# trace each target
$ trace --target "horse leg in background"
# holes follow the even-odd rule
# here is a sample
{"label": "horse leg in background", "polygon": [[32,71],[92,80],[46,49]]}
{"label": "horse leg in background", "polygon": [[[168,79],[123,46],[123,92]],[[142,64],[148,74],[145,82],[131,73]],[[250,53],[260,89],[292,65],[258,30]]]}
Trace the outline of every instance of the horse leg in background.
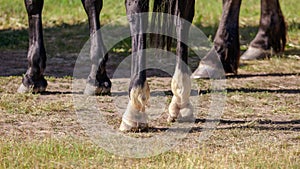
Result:
{"label": "horse leg in background", "polygon": [[172,100],[169,106],[169,113],[168,122],[174,122],[176,119],[184,121],[189,121],[193,120],[193,109],[192,105],[189,100],[191,89],[191,82],[189,69],[187,64],[188,58],[188,46],[183,42],[187,42],[189,34],[190,25],[193,20],[194,14],[195,0],[176,0],[175,10],[175,14],[177,17],[175,22],[176,28],[177,37],[176,60],[176,66],[174,74],[172,79],[171,86],[173,94]]}
{"label": "horse leg in background", "polygon": [[145,112],[145,109],[148,103],[150,96],[150,90],[146,78],[146,58],[144,49],[146,48],[146,34],[143,33],[147,30],[148,23],[148,19],[146,14],[141,13],[149,11],[149,0],[127,0],[125,1],[127,17],[130,25],[130,29],[132,38],[132,53],[131,76],[131,80],[129,88],[129,95],[130,99],[126,110],[123,115],[121,124],[119,129],[122,131],[138,130],[142,130],[148,128],[147,120],[147,116]]}
{"label": "horse leg in background", "polygon": [[111,86],[111,82],[107,75],[106,70],[106,63],[108,59],[108,57],[106,49],[103,43],[102,36],[102,35],[99,29],[100,29],[100,21],[99,16],[102,8],[103,2],[102,0],[82,0],[82,3],[88,17],[90,33],[91,47],[90,52],[90,56],[92,63],[91,69],[90,73],[88,77],[87,84],[86,88],[84,92],[85,94],[92,95],[97,94],[95,95],[109,94],[110,92]]}
{"label": "horse leg in background", "polygon": [[27,58],[28,60],[28,68],[26,73],[23,78],[22,83],[18,90],[19,93],[34,92],[34,93],[39,92],[44,92],[47,86],[47,82],[43,75],[46,65],[46,54],[43,41],[42,15],[43,3],[45,2],[42,0],[24,0],[28,16],[29,28],[29,46]]}
{"label": "horse leg in background", "polygon": [[286,42],[286,29],[287,29],[282,12],[280,7],[279,0],[261,0],[261,12],[259,29],[257,35],[251,43],[249,48],[241,57],[242,60],[247,60],[260,59],[268,57],[272,54],[271,49],[276,53],[283,52]]}
{"label": "horse leg in background", "polygon": [[[207,78],[212,77],[217,78],[218,76],[222,76],[223,72],[228,73],[232,73],[237,74],[237,70],[239,65],[240,52],[239,31],[239,15],[241,0],[223,0],[223,7],[222,16],[216,35],[214,39],[214,47],[210,51],[201,61],[198,67],[191,77],[196,78]],[[222,65],[218,64],[222,62]]]}

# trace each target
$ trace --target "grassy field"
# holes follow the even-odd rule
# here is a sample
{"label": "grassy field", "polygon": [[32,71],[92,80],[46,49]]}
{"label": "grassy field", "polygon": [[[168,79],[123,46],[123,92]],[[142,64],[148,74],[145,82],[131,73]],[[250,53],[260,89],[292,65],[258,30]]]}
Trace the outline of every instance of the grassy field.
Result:
{"label": "grassy field", "polygon": [[[26,70],[26,52],[28,44],[27,25],[27,18],[23,1],[17,0],[5,0],[0,2],[0,63],[5,64],[0,67],[1,74],[0,79],[0,168],[171,168],[295,168],[299,168],[300,164],[300,21],[300,3],[296,0],[281,0],[281,6],[289,27],[287,49],[282,56],[275,56],[268,60],[241,62],[238,76],[228,75],[226,82],[226,105],[219,124],[207,140],[199,143],[198,139],[204,124],[203,120],[208,111],[213,93],[209,92],[211,88],[211,80],[200,80],[195,82],[199,85],[201,104],[198,108],[203,114],[196,114],[196,122],[186,137],[172,150],[153,157],[139,159],[120,157],[101,148],[92,142],[86,132],[78,121],[74,106],[72,90],[72,76],[74,63],[79,51],[89,36],[86,15],[79,0],[45,0],[43,15],[45,42],[48,58],[46,74],[49,85],[46,94],[15,94],[21,80],[21,76]],[[208,37],[213,37],[216,30],[221,13],[221,6],[222,0],[213,1],[207,0],[196,0],[197,7],[194,22]],[[240,23],[240,31],[242,50],[246,49],[257,30],[260,4],[257,0],[244,0],[241,8]],[[104,0],[104,6],[101,15],[102,26],[125,15],[124,0]],[[170,93],[169,78],[150,78],[150,88]],[[110,52],[114,60],[128,54],[130,46],[127,41],[116,47],[123,49]],[[113,107],[102,107],[108,114],[107,118],[115,122],[112,126],[117,127],[121,120]],[[100,105],[112,103],[112,96],[95,97]],[[148,137],[156,132],[150,133],[134,133],[128,136],[139,137]],[[168,126],[163,117],[159,126]],[[114,67],[116,63],[108,63]]]}
{"label": "grassy field", "polygon": [[[43,14],[43,21],[45,29],[45,37],[46,49],[50,56],[56,53],[71,52],[76,52],[78,53],[84,43],[87,39],[88,34],[87,21],[86,15],[79,0],[45,0]],[[0,9],[1,13],[0,18],[0,34],[1,38],[0,45],[0,50],[22,49],[26,50],[28,45],[27,25],[28,26],[26,13],[23,1],[14,0],[8,1],[0,1]],[[222,10],[222,1],[196,0],[196,11],[194,19],[194,24],[198,26],[208,37],[213,37],[216,31]],[[241,7],[240,22],[240,34],[242,44],[247,46],[257,33],[257,26],[259,21],[260,11],[260,3],[256,0],[248,0],[247,2],[243,2]],[[281,6],[287,22],[289,26],[288,35],[288,41],[287,48],[299,48],[300,25],[299,27],[300,20],[299,15],[300,4],[295,0],[291,0],[289,1],[281,1]],[[120,0],[111,0],[109,1],[104,1],[104,6],[101,15],[101,23],[104,25],[125,16],[124,2]],[[242,50],[246,48],[243,45]]]}
{"label": "grassy field", "polygon": [[[0,77],[0,90],[1,94],[0,105],[0,123],[1,127],[0,134],[0,168],[296,168],[300,166],[300,112],[300,84],[299,77],[300,61],[295,59],[274,57],[270,60],[247,62],[241,67],[239,76],[228,76],[227,81],[227,101],[220,123],[213,132],[212,136],[201,142],[197,142],[204,124],[202,121],[209,109],[210,98],[213,94],[206,91],[211,89],[209,80],[199,80],[201,105],[197,107],[202,113],[196,115],[197,121],[189,133],[174,149],[153,157],[138,159],[121,157],[99,147],[91,141],[86,132],[82,127],[75,112],[72,92],[71,88],[72,78],[68,77],[62,78],[46,77],[49,83],[48,93],[40,95],[26,94],[16,94],[15,92],[21,80],[21,76]],[[121,119],[111,105],[113,97],[106,96],[96,98],[101,106],[105,102],[105,106],[100,108],[108,113],[108,119],[114,121],[113,126],[118,127]],[[170,78],[150,78],[150,89],[170,90],[169,83],[161,83],[166,81],[170,82]],[[151,133],[133,133],[128,136],[136,137],[149,137]],[[168,126],[163,117],[160,126]]]}

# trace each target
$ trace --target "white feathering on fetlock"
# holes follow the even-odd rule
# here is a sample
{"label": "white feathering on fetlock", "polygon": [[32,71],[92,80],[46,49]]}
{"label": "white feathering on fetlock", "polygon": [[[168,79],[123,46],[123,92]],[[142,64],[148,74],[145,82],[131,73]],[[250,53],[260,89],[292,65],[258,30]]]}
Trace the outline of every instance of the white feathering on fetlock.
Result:
{"label": "white feathering on fetlock", "polygon": [[120,131],[141,130],[142,130],[148,127],[148,121],[147,114],[145,113],[145,109],[149,106],[150,90],[147,81],[146,81],[143,87],[144,88],[140,87],[132,88],[130,92],[130,100],[128,104],[127,108],[124,114],[123,113],[122,121],[120,127],[119,126]]}
{"label": "white feathering on fetlock", "polygon": [[194,119],[193,112],[193,107],[189,99],[191,90],[191,80],[190,76],[186,73],[182,73],[182,72],[176,70],[172,80],[171,87],[173,93],[173,97],[171,102],[169,106],[169,113],[168,122],[173,122],[177,119],[180,121],[190,121]]}

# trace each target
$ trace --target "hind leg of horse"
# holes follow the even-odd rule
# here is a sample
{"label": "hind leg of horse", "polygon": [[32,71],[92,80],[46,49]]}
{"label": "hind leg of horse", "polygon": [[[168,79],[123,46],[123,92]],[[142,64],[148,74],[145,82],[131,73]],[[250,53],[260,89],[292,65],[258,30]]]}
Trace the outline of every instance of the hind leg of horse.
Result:
{"label": "hind leg of horse", "polygon": [[84,92],[85,94],[92,95],[97,94],[95,95],[109,94],[110,92],[111,86],[111,82],[108,76],[107,77],[106,67],[106,63],[108,59],[108,57],[106,49],[103,43],[102,36],[100,29],[100,20],[99,16],[102,8],[103,3],[102,0],[82,0],[82,3],[88,17],[90,33],[90,39],[91,43],[90,56],[92,63],[91,70],[87,80],[87,84],[86,88]]}
{"label": "hind leg of horse", "polygon": [[261,0],[261,13],[259,29],[257,35],[251,43],[249,48],[241,57],[242,60],[247,60],[260,59],[268,57],[272,54],[271,51],[272,50],[276,53],[283,52],[286,42],[286,27],[283,15],[281,10],[280,5],[278,0]]}
{"label": "hind leg of horse", "polygon": [[193,107],[189,99],[191,90],[191,82],[189,69],[187,64],[188,52],[188,46],[184,43],[188,40],[190,25],[194,16],[194,0],[180,0],[182,1],[177,1],[176,8],[175,7],[176,12],[175,13],[178,18],[176,20],[177,46],[176,51],[176,66],[174,74],[172,79],[171,86],[172,91],[173,95],[171,102],[169,106],[169,113],[168,122],[174,122],[176,119],[184,121],[193,121]]}
{"label": "hind leg of horse", "polygon": [[43,0],[38,1],[36,0],[25,0],[25,5],[27,12],[28,16],[29,28],[29,46],[27,58],[28,60],[28,68],[26,73],[23,78],[22,83],[18,90],[19,93],[32,92],[36,93],[37,92],[44,92],[47,86],[47,82],[43,75],[46,65],[46,54],[43,41],[42,15],[43,4]]}
{"label": "hind leg of horse", "polygon": [[144,49],[146,48],[146,35],[143,33],[146,31],[148,24],[148,19],[146,14],[140,14],[143,12],[148,12],[149,4],[149,0],[126,0],[125,2],[128,21],[129,21],[131,34],[132,38],[132,49],[131,80],[129,88],[129,102],[126,110],[123,115],[121,124],[119,129],[122,131],[128,131],[133,130],[133,131],[146,129],[148,127],[147,120],[147,116],[145,112],[145,109],[148,104],[148,101],[150,97],[150,90],[146,78],[146,68],[145,53]]}
{"label": "hind leg of horse", "polygon": [[196,78],[217,78],[221,77],[224,73],[232,73],[237,74],[237,70],[239,65],[240,52],[239,31],[239,13],[241,2],[241,0],[223,0],[223,10],[221,19],[214,41],[214,46],[210,51],[201,61],[198,67],[191,77]]}

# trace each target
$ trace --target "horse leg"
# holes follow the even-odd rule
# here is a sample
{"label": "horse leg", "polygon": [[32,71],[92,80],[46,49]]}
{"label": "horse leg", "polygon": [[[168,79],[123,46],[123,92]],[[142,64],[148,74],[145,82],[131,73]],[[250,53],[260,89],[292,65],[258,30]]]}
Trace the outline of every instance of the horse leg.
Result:
{"label": "horse leg", "polygon": [[24,76],[21,84],[18,90],[19,93],[32,92],[36,93],[37,92],[44,92],[47,86],[47,82],[44,78],[43,74],[46,66],[46,54],[43,41],[42,15],[43,3],[45,2],[42,0],[25,0],[25,5],[27,12],[28,16],[29,28],[29,47],[27,56],[28,62],[28,68]]}
{"label": "horse leg", "polygon": [[278,0],[261,0],[261,13],[259,29],[257,35],[251,43],[249,48],[241,57],[242,60],[247,60],[260,59],[268,57],[271,55],[271,49],[276,53],[283,52],[286,42],[286,26],[279,2]]}
{"label": "horse leg", "polygon": [[[239,63],[240,52],[239,31],[239,15],[241,0],[223,0],[223,7],[222,16],[216,35],[214,39],[214,46],[211,50],[201,61],[199,65],[197,70],[192,74],[193,78],[207,78],[211,76],[211,75],[216,76],[222,72],[231,73],[237,74],[237,71]],[[221,60],[222,65],[217,64]],[[220,70],[223,68],[225,70]]]}
{"label": "horse leg", "polygon": [[99,29],[100,29],[100,21],[99,16],[102,8],[103,2],[102,0],[82,0],[82,3],[88,17],[90,33],[91,47],[90,52],[90,56],[92,63],[91,69],[90,73],[88,77],[86,89],[85,89],[84,93],[90,95],[96,94],[97,95],[107,94],[110,93],[111,86],[111,82],[107,75],[106,70],[106,63],[108,59],[108,57],[106,49],[103,43],[102,36],[102,35]]}
{"label": "horse leg", "polygon": [[191,82],[190,75],[187,63],[188,59],[188,46],[183,42],[187,42],[189,34],[190,25],[192,22],[194,15],[194,10],[195,0],[176,0],[175,15],[178,17],[175,22],[176,28],[177,37],[176,60],[176,66],[174,74],[171,83],[171,87],[173,94],[172,100],[169,106],[169,113],[168,122],[174,122],[178,118],[184,121],[188,121],[193,120],[193,109],[192,105],[189,100],[191,89]]}
{"label": "horse leg", "polygon": [[150,96],[150,90],[148,84],[146,80],[146,70],[145,53],[144,49],[146,48],[146,35],[143,33],[146,31],[148,24],[148,19],[145,14],[140,14],[143,12],[148,12],[149,8],[149,0],[125,0],[126,10],[128,20],[130,25],[130,29],[132,38],[132,62],[131,80],[129,88],[129,95],[130,99],[126,110],[123,115],[121,124],[119,129],[122,131],[136,130],[140,130],[144,129],[148,127],[147,120],[147,116],[145,112],[145,109],[148,103]]}

